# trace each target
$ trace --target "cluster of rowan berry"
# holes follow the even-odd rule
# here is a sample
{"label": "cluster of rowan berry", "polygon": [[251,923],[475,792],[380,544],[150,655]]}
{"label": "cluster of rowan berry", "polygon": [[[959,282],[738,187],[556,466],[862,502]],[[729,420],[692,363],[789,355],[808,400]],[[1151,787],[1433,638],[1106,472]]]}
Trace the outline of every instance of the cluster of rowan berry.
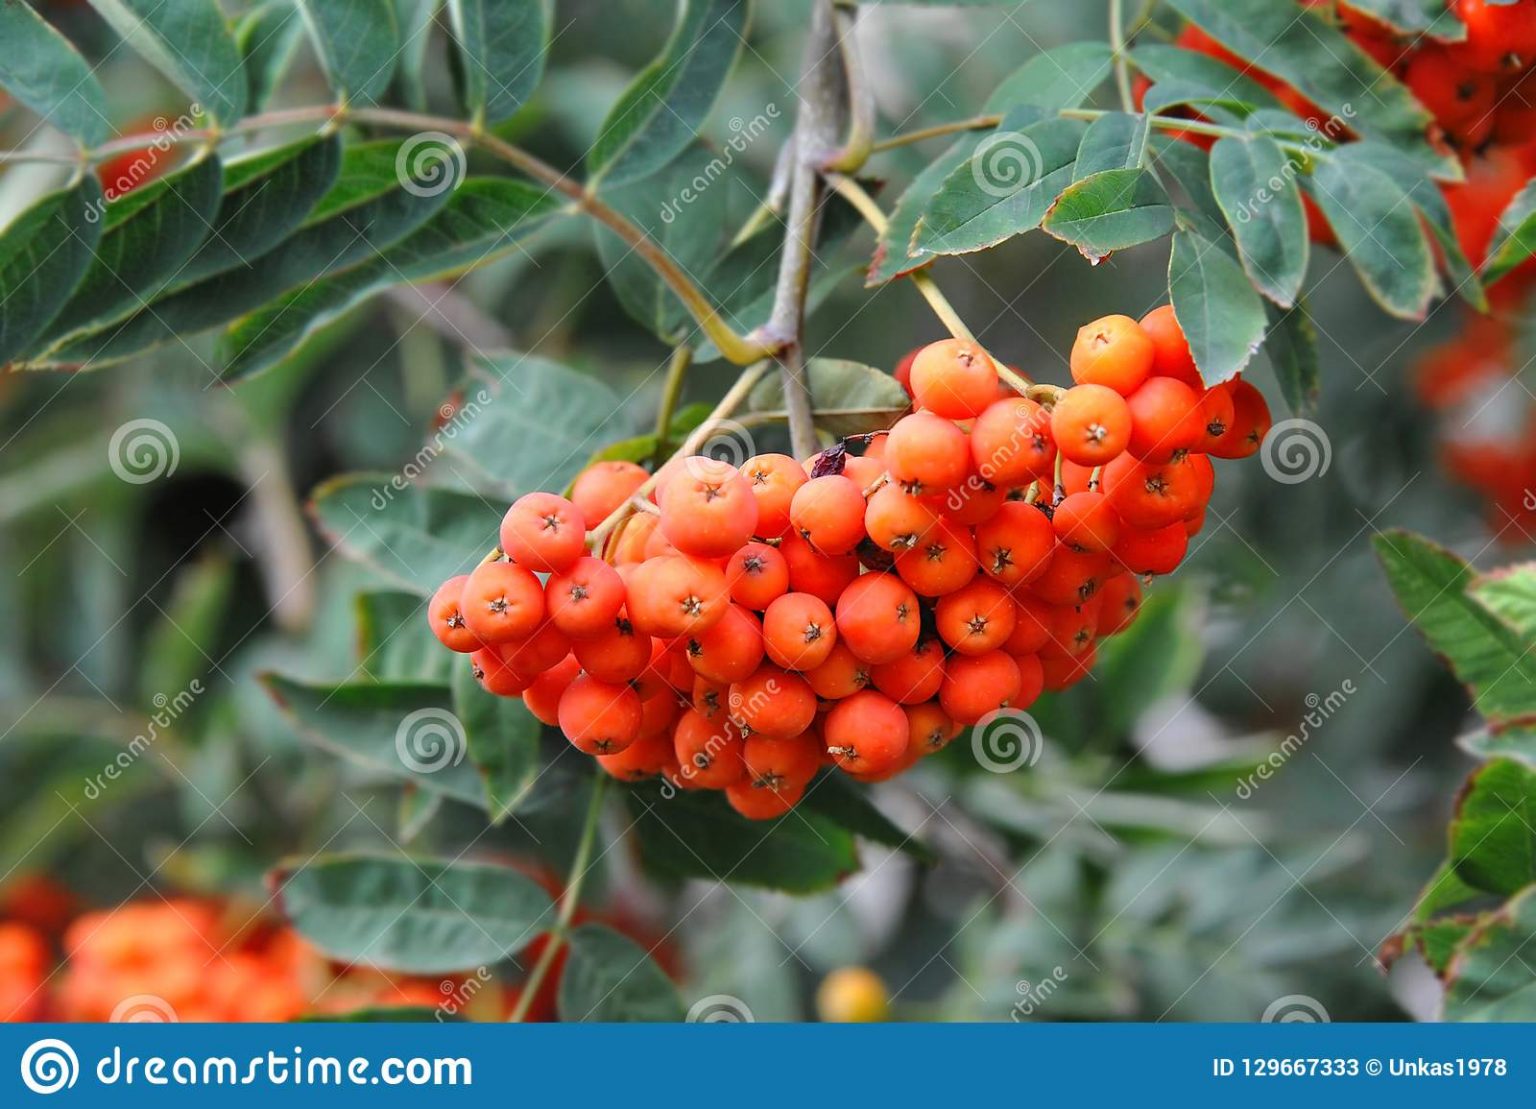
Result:
{"label": "cluster of rowan berry", "polygon": [[[1205,388],[1169,306],[1141,320],[1111,315],[1081,328],[1070,356],[1073,387],[1005,385],[992,358],[974,342],[951,338],[913,351],[896,371],[915,405],[888,430],[846,439],[802,462],[782,454],[760,454],[739,465],[700,455],[673,458],[653,477],[635,463],[599,462],[576,479],[569,498],[539,491],[517,499],[501,524],[499,554],[439,588],[428,607],[432,630],[448,648],[469,654],[477,678],[491,693],[522,696],[530,710],[617,778],[667,777],[680,788],[719,789],[745,817],[768,819],[789,811],[825,764],[865,781],[888,779],[1000,709],[1025,709],[1045,690],[1060,690],[1087,676],[1100,639],[1126,628],[1139,610],[1142,576],[1172,572],[1201,526],[1215,479],[1211,458],[1241,458],[1256,452],[1271,422],[1262,394],[1241,379]],[[597,553],[589,552],[587,526],[628,511],[620,532],[600,527]]]}

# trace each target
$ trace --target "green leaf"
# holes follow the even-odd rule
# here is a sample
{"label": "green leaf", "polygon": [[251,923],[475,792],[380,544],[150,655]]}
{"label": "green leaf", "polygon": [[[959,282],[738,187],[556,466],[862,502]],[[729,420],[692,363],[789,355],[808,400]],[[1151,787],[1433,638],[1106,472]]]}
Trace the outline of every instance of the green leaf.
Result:
{"label": "green leaf", "polygon": [[573,1022],[682,1021],[685,1012],[676,987],[646,951],[629,938],[604,925],[591,923],[574,928],[569,937],[569,955],[561,975],[557,1003],[561,1021]]}
{"label": "green leaf", "polygon": [[845,775],[829,771],[809,786],[802,802],[806,811],[815,812],[857,836],[907,854],[928,864],[937,860],[935,853],[912,833],[907,833],[882,813],[868,798],[867,789],[855,783]]}
{"label": "green leaf", "polygon": [[1483,283],[1473,269],[1463,249],[1445,193],[1439,183],[1427,177],[1411,160],[1392,148],[1373,142],[1350,143],[1346,157],[1364,159],[1389,176],[1406,190],[1435,239],[1448,279],[1456,293],[1476,310],[1486,313],[1488,306]]}
{"label": "green leaf", "polygon": [[[218,158],[210,153],[188,168],[140,187],[106,208],[106,229],[96,249],[94,260],[71,298],[38,341],[49,345],[75,333],[97,329],[131,313],[156,297],[211,232],[221,200],[222,168]],[[132,207],[132,214],[117,220],[117,209]]]}
{"label": "green leaf", "polygon": [[1189,589],[1178,587],[1161,587],[1148,593],[1137,619],[1125,631],[1103,642],[1096,678],[1103,688],[1103,733],[1108,737],[1124,736],[1149,707],[1161,699],[1189,691],[1197,677],[1205,654],[1199,634],[1200,608]]}
{"label": "green leaf", "polygon": [[1443,1008],[1445,1019],[1461,1021],[1530,1021],[1536,1018],[1536,979],[1528,960],[1529,947],[1536,930],[1536,888],[1515,897],[1462,940],[1449,967]]}
{"label": "green leaf", "polygon": [[749,0],[682,0],[676,26],[660,57],[637,76],[610,111],[587,158],[589,177],[612,185],[643,178],[665,166],[691,143],[712,107],[745,42],[750,9]]}
{"label": "green leaf", "polygon": [[[1466,26],[1451,12],[1449,0],[1352,0],[1351,7],[1367,13],[1390,26],[1399,33],[1407,35],[1426,33],[1444,41],[1464,41],[1467,34]],[[1505,0],[1493,0],[1497,4]]]}
{"label": "green leaf", "polygon": [[1210,169],[1213,193],[1227,219],[1237,243],[1240,260],[1252,284],[1283,309],[1294,305],[1305,277],[1309,251],[1309,237],[1300,192],[1295,180],[1295,168],[1277,143],[1263,135],[1249,139],[1221,138],[1210,151]]}
{"label": "green leaf", "polygon": [[105,95],[90,66],[73,45],[38,15],[31,5],[21,2],[0,3],[0,41],[6,45],[0,53],[0,86],[48,123],[86,146],[101,145],[113,136]]}
{"label": "green leaf", "polygon": [[1263,341],[1266,325],[1264,306],[1239,264],[1224,249],[1189,229],[1175,232],[1169,265],[1169,291],[1176,319],[1187,336],[1195,362],[1207,386],[1230,379],[1246,366]]}
{"label": "green leaf", "polygon": [[1510,758],[1519,760],[1528,766],[1536,769],[1536,727],[1526,723],[1510,723],[1506,722],[1461,736],[1457,741],[1459,746],[1473,756],[1481,759]]}
{"label": "green leaf", "polygon": [[1369,162],[1344,148],[1319,161],[1307,180],[1308,191],[1318,203],[1339,240],[1342,249],[1374,299],[1387,311],[1403,319],[1422,320],[1438,286],[1432,253],[1418,212],[1398,182]]}
{"label": "green leaf", "polygon": [[1149,126],[1146,118],[1119,112],[1109,112],[1091,122],[1082,137],[1073,170],[1073,178],[1075,182],[1097,174],[1113,170],[1140,169],[1145,163]]}
{"label": "green leaf", "polygon": [[234,34],[248,80],[248,111],[260,111],[278,86],[292,59],[303,30],[302,20],[292,0],[272,0],[246,13],[235,26]]}
{"label": "green leaf", "polygon": [[1396,530],[1377,535],[1373,540],[1390,585],[1409,618],[1473,694],[1473,708],[1496,723],[1536,714],[1536,660],[1531,643],[1524,640],[1512,627],[1467,592],[1474,575],[1467,563],[1453,554],[1409,532]]}
{"label": "green leaf", "polygon": [[[223,325],[315,280],[374,262],[380,253],[423,225],[448,202],[449,190],[428,179],[405,178],[413,187],[404,187],[397,173],[397,154],[405,149],[395,141],[348,147],[337,183],[319,201],[305,224],[295,233],[247,266],[233,269],[161,298],[109,332],[67,345],[53,354],[57,360],[87,362],[96,366],[109,364],[186,335]],[[413,173],[425,168],[412,161]]]}
{"label": "green leaf", "polygon": [[403,474],[359,473],[336,477],[314,489],[309,510],[322,534],[347,557],[371,566],[393,582],[422,596],[430,596],[445,579],[470,569],[495,542],[502,511],[478,496],[412,484]]}
{"label": "green leaf", "polygon": [[176,4],[157,0],[91,0],[91,4],[124,40],[192,100],[194,112],[200,109],[225,125],[236,122],[245,115],[248,85],[240,52],[215,0],[177,0]]}
{"label": "green leaf", "polygon": [[1020,132],[997,131],[982,141],[965,164],[952,171],[924,210],[912,240],[913,247],[936,254],[958,254],[987,249],[1007,239],[1038,227],[1055,198],[1071,181],[1072,168],[1084,129],[1083,124],[1071,120],[1049,119],[1027,126]]}
{"label": "green leaf", "polygon": [[[602,381],[542,357],[511,352],[475,355],[468,386],[477,386],[475,411],[459,421],[455,434],[445,442],[459,472],[484,477],[475,484],[507,501],[532,490],[562,488],[578,473],[595,447],[633,430],[621,396]],[[487,518],[492,534],[499,521],[499,509]]]}
{"label": "green leaf", "polygon": [[866,287],[875,287],[911,272],[926,264],[933,257],[925,251],[908,249],[921,216],[944,181],[962,164],[966,164],[979,143],[983,140],[981,136],[969,136],[958,141],[921,171],[897,200],[889,214],[886,228],[880,235],[866,277]]}
{"label": "green leaf", "polygon": [[452,711],[450,690],[441,685],[403,682],[315,684],[271,673],[260,675],[260,681],[299,735],[321,748],[364,768],[482,809],[486,802],[485,788],[476,767],[467,759],[464,725]]}
{"label": "green leaf", "polygon": [[1064,190],[1050,208],[1041,225],[1045,232],[1076,247],[1085,258],[1096,264],[1114,251],[1154,240],[1168,234],[1173,228],[1174,212],[1163,189],[1152,175],[1138,168],[1106,169],[1078,180]]}
{"label": "green leaf", "polygon": [[1045,50],[1033,56],[1001,82],[988,98],[983,109],[987,113],[1003,114],[1022,106],[1037,108],[1046,114],[1081,106],[1110,74],[1113,55],[1106,43],[1090,41],[1071,43]]}
{"label": "green leaf", "polygon": [[688,793],[648,784],[632,787],[627,794],[643,864],[653,872],[669,878],[700,878],[802,893],[829,888],[857,869],[858,861],[853,836],[822,816],[797,811],[772,821],[749,821],[735,813],[720,794]]}
{"label": "green leaf", "polygon": [[1536,252],[1536,180],[1528,183],[1512,199],[1500,215],[1498,227],[1483,267],[1483,279],[1490,284],[1513,270]]}
{"label": "green leaf", "polygon": [[1436,150],[1426,137],[1431,120],[1427,112],[1395,77],[1389,74],[1318,12],[1271,0],[1169,0],[1172,7],[1244,59],[1248,59],[1290,84],[1323,110],[1365,137],[1380,139],[1413,158],[1422,169],[1450,180],[1460,180],[1461,173],[1453,157]]}
{"label": "green leaf", "polygon": [[139,680],[140,697],[147,703],[165,704],[207,677],[214,668],[210,660],[220,657],[219,636],[228,615],[228,607],[236,586],[235,567],[225,556],[209,556],[192,563],[177,573],[168,602],[157,602],[157,617],[145,642]]}
{"label": "green leaf", "polygon": [[1202,236],[1215,241],[1224,237],[1225,218],[1210,188],[1209,159],[1207,152],[1173,135],[1160,133],[1152,135],[1151,142],[1157,166],[1169,181],[1182,191],[1188,203],[1181,206],[1182,216],[1193,223]]}
{"label": "green leaf", "polygon": [[1526,562],[1508,566],[1477,577],[1468,588],[1468,592],[1480,603],[1506,622],[1528,643],[1536,643],[1536,563]]}
{"label": "green leaf", "polygon": [[222,340],[219,352],[226,380],[240,379],[265,370],[289,356],[318,330],[385,289],[399,284],[441,280],[502,258],[542,226],[560,203],[544,189],[509,178],[469,178],[453,191],[446,205],[421,227],[374,259],[334,277],[303,285],[231,323]]}
{"label": "green leaf", "polygon": [[1294,305],[1284,311],[1267,304],[1266,309],[1269,325],[1264,348],[1287,403],[1293,413],[1302,414],[1314,411],[1320,388],[1320,361],[1317,346],[1317,333],[1305,300],[1299,297]]}
{"label": "green leaf", "polygon": [[540,770],[539,742],[542,726],[519,697],[508,698],[489,693],[476,681],[469,666],[460,665],[454,668],[452,687],[454,711],[464,730],[469,758],[483,773],[491,823],[499,823],[518,808],[538,779]]}
{"label": "green leaf", "polygon": [[[805,370],[818,426],[838,437],[859,434],[889,426],[892,418],[910,407],[910,399],[897,381],[890,374],[863,364],[842,359],[812,358],[807,362]],[[777,419],[787,418],[779,375],[768,375],[754,387],[742,408],[742,412]]]}
{"label": "green leaf", "polygon": [[1490,762],[1472,775],[1460,794],[1450,828],[1450,860],[1459,878],[1473,888],[1502,896],[1512,895],[1536,881],[1536,771],[1517,761],[1502,759]]}
{"label": "green leaf", "polygon": [[498,123],[512,116],[528,99],[541,78],[550,36],[550,18],[547,0],[448,0],[454,43],[461,60],[464,99],[471,118],[478,122]]}
{"label": "green leaf", "polygon": [[1234,68],[1221,59],[1180,47],[1160,44],[1138,44],[1129,53],[1130,60],[1155,86],[1174,85],[1195,95],[1217,101],[1236,101],[1258,108],[1282,110],[1285,106],[1273,93],[1251,77]]}
{"label": "green leaf", "polygon": [[401,48],[398,56],[396,77],[404,103],[414,110],[424,112],[428,110],[427,94],[425,86],[425,69],[428,53],[435,41],[432,32],[442,0],[394,0],[397,22],[400,29]]}
{"label": "green leaf", "polygon": [[[708,273],[729,234],[729,183],[711,175],[719,173],[719,156],[697,145],[659,172],[623,186],[603,188],[601,197],[654,240],[686,273]],[[593,221],[594,234],[606,278],[628,313],[665,343],[676,345],[693,325],[687,312],[654,270],[614,233]]]}
{"label": "green leaf", "polygon": [[392,79],[400,44],[396,13],[391,0],[296,0],[331,86],[351,103],[363,103],[379,100]]}
{"label": "green leaf", "polygon": [[510,867],[474,862],[348,854],[322,856],[280,866],[268,879],[283,912],[301,934],[334,959],[410,974],[437,974],[488,967],[520,951],[553,921],[553,904],[535,881]]}
{"label": "green leaf", "polygon": [[106,206],[96,176],[87,174],[70,188],[46,196],[24,211],[0,232],[0,368],[17,356],[45,329],[67,301],[89,267],[101,234],[100,214]]}
{"label": "green leaf", "polygon": [[448,687],[463,660],[452,652],[444,651],[426,623],[424,598],[414,593],[389,590],[373,590],[357,593],[353,607],[357,624],[359,668],[371,681],[433,684]]}

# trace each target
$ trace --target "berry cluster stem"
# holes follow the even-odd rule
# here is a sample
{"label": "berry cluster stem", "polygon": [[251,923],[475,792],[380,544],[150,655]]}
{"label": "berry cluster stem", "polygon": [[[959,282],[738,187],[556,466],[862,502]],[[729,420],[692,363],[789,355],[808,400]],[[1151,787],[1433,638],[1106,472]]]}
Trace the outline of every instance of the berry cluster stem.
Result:
{"label": "berry cluster stem", "polygon": [[580,892],[591,866],[590,860],[602,807],[607,775],[599,774],[594,777],[591,795],[580,838],[559,905],[557,919],[549,931],[549,940],[529,975],[518,1001],[508,1019],[512,1022],[522,1022],[565,941],[580,898]]}

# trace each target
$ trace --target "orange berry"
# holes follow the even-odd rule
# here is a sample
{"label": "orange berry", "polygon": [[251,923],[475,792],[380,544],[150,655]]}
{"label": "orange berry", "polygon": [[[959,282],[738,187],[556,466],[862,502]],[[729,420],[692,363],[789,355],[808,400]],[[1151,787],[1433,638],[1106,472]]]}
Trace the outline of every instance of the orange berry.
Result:
{"label": "orange berry", "polygon": [[712,626],[722,618],[729,603],[725,571],[712,563],[680,554],[645,561],[633,572],[628,603],[629,615],[635,627],[650,634],[670,639],[686,635],[696,635]]}
{"label": "orange berry", "polygon": [[913,548],[938,523],[939,513],[925,500],[908,494],[895,484],[887,483],[873,493],[865,504],[862,520],[862,529],[874,543],[883,549],[895,552]]}
{"label": "orange berry", "polygon": [[[1014,658],[1020,677],[1019,689],[1009,706],[1019,710],[1025,710],[1031,707],[1044,690],[1044,657],[1036,655],[1022,655]],[[1083,673],[1087,673],[1087,667],[1091,667],[1097,647],[1090,647],[1086,654],[1077,657],[1087,661]]]}
{"label": "orange berry", "polygon": [[938,695],[944,673],[944,652],[937,641],[931,638],[920,641],[913,649],[894,660],[871,668],[869,675],[877,689],[899,704],[910,705],[931,700]]}
{"label": "orange berry", "polygon": [[978,571],[976,544],[971,532],[942,518],[939,523],[917,547],[897,554],[895,564],[898,576],[917,593],[929,597],[940,596],[960,588],[972,579]]}
{"label": "orange berry", "polygon": [[1096,647],[1078,656],[1042,657],[1038,660],[1043,690],[1057,692],[1065,689],[1087,677],[1096,659]]}
{"label": "orange berry", "polygon": [[966,527],[974,527],[992,518],[1001,506],[1008,501],[1011,489],[995,485],[973,473],[962,485],[951,488],[945,497],[943,503],[944,512],[951,521]]}
{"label": "orange berry", "polygon": [[645,469],[632,461],[622,460],[598,461],[587,468],[576,478],[571,490],[570,499],[582,513],[583,519],[594,525],[602,521],[634,495],[650,476]]}
{"label": "orange berry", "polygon": [[967,655],[979,655],[1001,647],[1012,632],[1015,619],[1015,604],[1004,586],[986,577],[977,577],[959,590],[941,597],[934,608],[939,636],[955,651]]}
{"label": "orange berry", "polygon": [[1050,641],[1037,652],[1043,657],[1062,654],[1079,655],[1092,646],[1095,640],[1101,602],[1097,595],[1082,605],[1066,605],[1054,606],[1050,614]]}
{"label": "orange berry", "polygon": [[826,748],[842,769],[854,774],[878,773],[898,763],[905,754],[908,744],[908,720],[901,707],[883,694],[865,689],[836,704],[827,715],[823,725],[823,736]]}
{"label": "orange berry", "polygon": [[1011,656],[1027,655],[1039,651],[1051,641],[1052,631],[1052,616],[1055,607],[1037,597],[1022,593],[1015,598],[1015,622],[1014,629],[1002,649]]}
{"label": "orange berry", "polygon": [[494,646],[475,651],[470,657],[472,674],[478,683],[488,692],[501,696],[517,696],[528,688],[533,679],[509,667]]}
{"label": "orange berry", "polygon": [[1152,375],[1175,379],[1195,389],[1203,389],[1203,381],[1192,357],[1186,336],[1178,323],[1172,305],[1163,305],[1151,311],[1139,321],[1141,329],[1152,341],[1154,349]]}
{"label": "orange berry", "polygon": [[765,664],[747,678],[729,686],[728,713],[749,736],[795,737],[806,730],[815,718],[817,701],[814,692],[801,676]]}
{"label": "orange berry", "polygon": [[1246,458],[1257,452],[1271,427],[1271,415],[1266,401],[1258,389],[1246,381],[1236,380],[1230,383],[1230,391],[1234,412],[1232,427],[1210,451],[1213,456],[1225,459]]}
{"label": "orange berry", "polygon": [[931,701],[904,707],[908,722],[908,740],[909,754],[928,755],[943,749],[963,728],[948,717],[939,704]]}
{"label": "orange berry", "polygon": [[773,600],[788,591],[789,575],[787,562],[778,549],[763,543],[749,542],[732,554],[727,562],[725,570],[732,600],[751,610],[762,612]]}
{"label": "orange berry", "polygon": [[1196,452],[1208,452],[1220,448],[1235,424],[1235,404],[1232,398],[1232,382],[1225,382],[1205,391],[1200,397],[1196,422],[1198,427],[1192,448]]}
{"label": "orange berry", "polygon": [[1015,396],[994,402],[975,420],[969,443],[975,470],[984,479],[999,485],[1022,483],[1052,474],[1057,448],[1051,432],[1051,416],[1044,407],[1029,398]]}
{"label": "orange berry", "polygon": [[608,557],[613,564],[620,567],[641,562],[652,537],[659,532],[659,517],[649,513],[635,513],[626,518],[619,526],[609,545]]}
{"label": "orange berry", "polygon": [[630,681],[638,677],[650,662],[652,651],[652,639],[650,635],[636,629],[628,617],[620,615],[601,634],[574,641],[573,651],[583,670],[599,680],[616,684]]}
{"label": "orange berry", "polygon": [[803,795],[805,787],[803,783],[796,788],[786,788],[779,790],[758,788],[751,781],[742,781],[733,784],[725,789],[727,801],[736,812],[747,819],[756,820],[776,819],[788,813],[798,802]]}
{"label": "orange berry", "polygon": [[1095,384],[1107,387],[1122,395],[1128,395],[1139,387],[1151,373],[1156,352],[1153,340],[1127,315],[1108,315],[1086,325],[1079,330],[1070,355],[1070,368],[1073,381],[1079,384]]}
{"label": "orange berry", "polygon": [[728,697],[728,685],[711,681],[697,674],[691,692],[690,702],[694,710],[707,719],[713,720],[720,718],[725,709]]}
{"label": "orange berry", "polygon": [[1067,459],[1088,466],[1102,465],[1124,451],[1132,434],[1132,417],[1125,398],[1113,390],[1101,385],[1083,384],[1068,389],[1059,398],[1051,412],[1051,427],[1059,452]]}
{"label": "orange berry", "polygon": [[589,555],[579,558],[565,570],[551,575],[544,586],[544,599],[550,619],[558,629],[574,640],[602,633],[610,627],[624,606],[626,595],[624,583],[615,569],[600,559]]}
{"label": "orange berry", "polygon": [[1088,552],[1101,552],[1113,546],[1121,530],[1120,521],[1110,501],[1102,493],[1085,491],[1068,495],[1054,507],[1051,524],[1062,542],[1079,551]]}
{"label": "orange berry", "polygon": [[559,663],[571,650],[571,641],[552,624],[546,621],[527,637],[498,644],[495,648],[507,665],[520,672],[531,677],[540,673]]}
{"label": "orange berry", "polygon": [[843,642],[835,642],[827,656],[818,666],[805,672],[803,676],[818,698],[827,701],[841,700],[870,685],[872,668],[857,656]]}
{"label": "orange berry", "polygon": [[494,644],[524,638],[536,629],[545,616],[545,598],[542,584],[528,569],[510,562],[499,561],[482,563],[467,578],[461,599],[464,620],[470,631],[484,644]]}
{"label": "orange berry", "polygon": [[988,354],[973,341],[951,338],[927,345],[916,355],[910,370],[910,387],[917,407],[952,420],[974,418],[998,396],[998,377],[996,368]]}
{"label": "orange berry", "polygon": [[758,505],[758,517],[756,533],[766,538],[776,538],[790,528],[790,507],[795,493],[809,478],[797,460],[782,454],[762,454],[749,459],[742,466],[740,472],[746,480]]}
{"label": "orange berry", "polygon": [[866,508],[862,488],[849,478],[840,474],[829,474],[811,480],[797,490],[791,503],[790,514],[791,524],[801,537],[823,554],[836,555],[851,552],[864,537],[863,519]]}
{"label": "orange berry", "polygon": [[1058,544],[1046,571],[1030,583],[1028,588],[1036,596],[1052,604],[1082,604],[1094,595],[1110,571],[1110,557],[1102,552],[1086,553]]}
{"label": "orange berry", "polygon": [[915,646],[920,632],[921,615],[916,594],[895,575],[884,573],[867,573],[852,581],[838,598],[835,606],[837,633],[858,658],[875,665],[896,660]]}
{"label": "orange berry", "polygon": [[1139,613],[1142,601],[1142,586],[1132,572],[1112,576],[1101,589],[1096,635],[1100,638],[1116,634],[1130,625]]}
{"label": "orange berry", "polygon": [[462,607],[462,598],[469,575],[459,575],[446,580],[436,591],[428,604],[429,625],[434,635],[449,649],[461,653],[470,653],[480,650],[483,645],[479,639],[468,627]]}
{"label": "orange berry", "polygon": [[1126,448],[1132,456],[1148,462],[1164,462],[1193,447],[1201,430],[1199,422],[1200,396],[1195,390],[1172,378],[1152,377],[1126,400],[1132,419],[1131,433]]}
{"label": "orange berry", "polygon": [[758,523],[757,502],[747,481],[731,463],[703,456],[687,457],[660,489],[661,532],[682,553],[703,558],[727,557],[751,538]]}
{"label": "orange berry", "polygon": [[971,450],[967,435],[950,420],[926,411],[919,411],[899,419],[888,434],[885,455],[886,467],[894,480],[916,495],[940,492],[963,482],[971,471]]}
{"label": "orange berry", "polygon": [[528,570],[539,572],[559,571],[568,567],[585,552],[586,524],[582,512],[570,501],[553,493],[533,492],[520,497],[508,510],[500,526],[500,544],[503,551]]}
{"label": "orange berry", "polygon": [[1105,467],[1101,488],[1125,527],[1152,530],[1182,519],[1200,507],[1202,471],[1187,457],[1179,462],[1167,462],[1157,465],[1136,461],[1129,454]]}
{"label": "orange berry", "polygon": [[958,655],[950,659],[940,691],[940,703],[945,713],[953,720],[965,726],[974,725],[990,712],[1009,706],[1019,692],[1021,681],[1019,667],[1015,660],[999,649],[985,654],[970,656]]}
{"label": "orange berry", "polygon": [[612,754],[624,750],[636,737],[641,726],[642,709],[639,695],[626,685],[615,685],[600,681],[584,673],[572,681],[561,697],[558,709],[559,727],[574,747],[588,754]]}
{"label": "orange berry", "polygon": [[574,655],[568,655],[565,659],[536,677],[522,694],[524,702],[531,713],[543,723],[550,726],[558,726],[558,704],[565,690],[581,671],[581,664]]}
{"label": "orange berry", "polygon": [[821,765],[819,749],[802,730],[778,736],[759,734],[747,735],[742,747],[742,756],[748,779],[758,789],[776,791],[801,789],[815,774]]}
{"label": "orange berry", "polygon": [[731,603],[718,623],[689,639],[686,645],[686,656],[693,672],[714,682],[725,684],[745,678],[756,670],[764,658],[764,637],[762,627],[751,611]]}
{"label": "orange berry", "polygon": [[1183,521],[1175,521],[1164,526],[1149,530],[1125,529],[1112,550],[1114,562],[1135,574],[1170,574],[1183,559],[1187,551],[1189,534]]}
{"label": "orange berry", "polygon": [[983,574],[1010,587],[1026,583],[1046,570],[1055,547],[1055,533],[1050,519],[1036,506],[1018,501],[1009,501],[1002,505],[990,520],[975,526],[976,556]]}
{"label": "orange berry", "polygon": [[826,660],[836,642],[837,632],[832,612],[826,603],[813,595],[801,593],[787,593],[771,603],[763,615],[762,636],[769,659],[775,664],[788,670],[805,671],[814,669]]}
{"label": "orange berry", "polygon": [[922,353],[923,347],[917,347],[910,351],[899,360],[893,371],[893,376],[907,393],[910,398],[913,394],[910,379],[912,367],[918,355]]}
{"label": "orange berry", "polygon": [[597,755],[596,761],[603,770],[615,779],[626,781],[639,781],[662,775],[668,771],[676,761],[673,753],[670,736],[664,730],[640,736],[619,752]]}
{"label": "orange berry", "polygon": [[805,540],[791,531],[784,536],[778,549],[787,564],[789,589],[816,596],[829,605],[833,605],[846,586],[860,574],[859,558],[855,554],[828,555],[818,552]]}
{"label": "orange berry", "polygon": [[673,739],[674,753],[680,767],[679,778],[688,785],[705,789],[720,790],[745,779],[747,771],[742,756],[744,741],[738,729],[726,717],[711,719],[692,709],[682,714],[675,727]]}

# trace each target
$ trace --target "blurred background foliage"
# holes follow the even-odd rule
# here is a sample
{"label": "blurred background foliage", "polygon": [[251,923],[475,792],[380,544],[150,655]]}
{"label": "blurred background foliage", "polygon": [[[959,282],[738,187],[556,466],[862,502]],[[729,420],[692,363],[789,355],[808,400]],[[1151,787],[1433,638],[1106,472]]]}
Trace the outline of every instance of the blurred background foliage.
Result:
{"label": "blurred background foliage", "polygon": [[[891,984],[897,1016],[938,1019],[1257,1019],[1276,998],[1306,994],[1340,1020],[1427,1012],[1422,991],[1381,973],[1374,957],[1442,856],[1450,799],[1472,762],[1451,743],[1466,721],[1466,697],[1406,626],[1370,550],[1372,534],[1393,524],[1421,531],[1486,564],[1499,556],[1480,508],[1438,470],[1430,427],[1404,383],[1413,355],[1459,328],[1461,307],[1444,302],[1421,328],[1386,318],[1332,252],[1315,251],[1309,280],[1324,369],[1317,411],[1333,447],[1327,473],[1298,485],[1276,483],[1257,465],[1223,467],[1208,523],[1185,566],[1084,686],[1041,703],[1046,743],[1039,765],[1004,777],[982,771],[965,742],[874,793],[883,810],[934,847],[936,865],[865,844],[862,872],[812,897],[644,878],[624,846],[607,854],[597,895],[634,905],[680,949],[685,998],[730,993],[764,1019],[808,1016],[813,983],[831,967],[866,962]],[[399,834],[398,790],[306,745],[253,678],[264,670],[342,681],[359,666],[359,592],[392,584],[329,551],[303,513],[310,490],[339,472],[398,472],[430,437],[467,372],[465,342],[529,351],[602,379],[626,398],[614,437],[650,429],[668,351],[625,316],[586,224],[561,220],[505,259],[457,283],[435,312],[407,290],[350,313],[278,369],[232,388],[218,384],[201,337],[99,373],[0,377],[0,830],[0,877],[49,872],[94,906],[170,889],[263,898],[262,873],[285,853],[379,843]],[[940,261],[935,273],[987,347],[1040,380],[1066,381],[1066,352],[1079,323],[1111,311],[1140,315],[1164,295],[1166,242],[1120,252],[1096,268],[1045,235],[1023,235],[987,253]],[[860,29],[883,120],[907,128],[970,115],[1004,76],[1039,49],[1103,34],[1100,6],[1041,2],[1006,8],[869,8]],[[614,96],[659,49],[672,22],[670,0],[562,1],[546,81],[513,129],[556,166],[578,164]],[[780,117],[732,166],[731,192],[712,199],[739,215],[764,193],[777,146],[789,132],[807,2],[759,4],[750,46],[705,131],[715,146],[774,103]],[[826,264],[842,275],[810,320],[808,350],[885,367],[942,331],[903,282],[866,294],[857,275],[872,239],[861,229]],[[479,841],[478,849],[565,867],[582,813],[575,779]],[[113,432],[144,416],[171,426],[180,450],[174,471],[145,485],[121,481],[107,464]],[[122,126],[183,108],[174,90],[125,50],[100,70]],[[95,798],[86,784],[194,679],[205,689]],[[1238,788],[1318,702],[1353,688],[1269,779]],[[484,816],[448,801],[418,843],[446,849],[481,836]],[[47,15],[89,49],[112,39],[85,5],[49,4]],[[945,143],[883,154],[872,169],[899,190]],[[274,104],[321,102],[326,89],[305,57]],[[685,401],[715,400],[732,376],[721,361],[694,368]],[[450,452],[428,464],[432,484],[474,484]],[[0,209],[34,186],[20,166],[0,171]],[[426,102],[451,102],[446,65],[428,60]],[[8,147],[30,127],[15,110],[0,123]],[[1250,374],[1283,410],[1270,375]]]}

